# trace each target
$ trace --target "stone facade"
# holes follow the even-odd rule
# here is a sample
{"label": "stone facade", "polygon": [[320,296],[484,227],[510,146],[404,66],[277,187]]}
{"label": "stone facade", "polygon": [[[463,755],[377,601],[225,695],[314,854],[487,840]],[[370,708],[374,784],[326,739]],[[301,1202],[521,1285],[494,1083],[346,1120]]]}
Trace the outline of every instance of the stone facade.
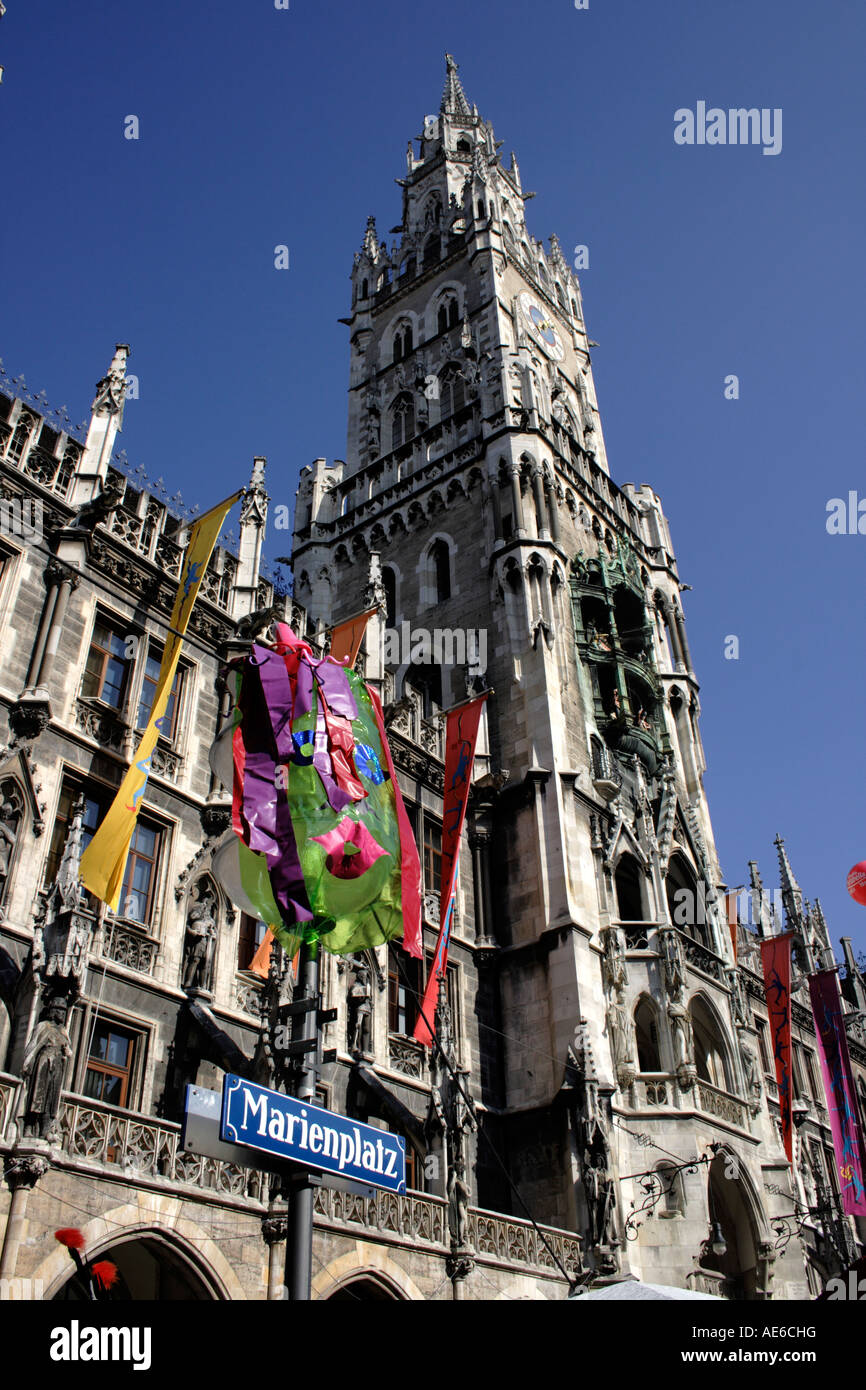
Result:
{"label": "stone facade", "polygon": [[[322,651],[332,624],[373,605],[359,667],[382,695],[397,772],[422,855],[426,959],[436,943],[444,771],[442,710],[488,688],[459,871],[442,1025],[451,1031],[450,1058],[472,1098],[458,1137],[441,1115],[444,1072],[411,1037],[424,977],[398,947],[323,962],[324,1046],[337,1055],[320,1069],[319,1102],[404,1135],[410,1162],[406,1196],[317,1189],[313,1297],[564,1298],[571,1282],[627,1276],[740,1298],[803,1298],[856,1255],[862,1233],[840,1215],[804,975],[833,957],[820,906],[805,904],[779,840],[783,905],[801,976],[795,994],[797,1126],[793,1176],[780,1142],[757,941],[774,928],[756,866],[752,870],[753,922],[738,925],[736,959],[702,777],[698,687],[691,663],[673,545],[660,500],[648,486],[616,485],[608,469],[578,284],[554,237],[547,251],[527,232],[519,166],[502,164],[491,126],[468,104],[451,57],[439,114],[407,157],[400,239],[388,250],[370,219],[352,271],[347,459],[317,460],[300,475],[293,542],[294,599],[261,573],[268,504],[264,460],[256,459],[242,507],[239,544],[217,549],[192,621],[171,721],[154,759],[131,872],[117,916],[76,892],[75,859],[122,777],[146,711],[190,520],[143,484],[114,451],[123,409],[124,345],[99,384],[87,433],[63,428],[4,377],[0,406],[0,502],[41,504],[42,536],[3,527],[0,801],[0,1138],[6,1173],[2,1277],[41,1280],[47,1297],[68,1296],[69,1259],[51,1240],[57,1226],[81,1226],[90,1256],[111,1252],[133,1297],[238,1298],[280,1297],[285,1208],[264,1174],[182,1151],[179,1129],[186,1083],[219,1089],[222,1070],[244,1064],[264,1076],[263,982],[248,969],[256,940],[212,873],[211,855],[228,827],[230,799],[207,760],[226,708],[218,670],[248,640],[252,613],[284,617]],[[846,1019],[861,1095],[866,1094],[866,991],[850,952],[846,960]],[[465,1149],[468,1211],[454,1215],[455,1154]]]}

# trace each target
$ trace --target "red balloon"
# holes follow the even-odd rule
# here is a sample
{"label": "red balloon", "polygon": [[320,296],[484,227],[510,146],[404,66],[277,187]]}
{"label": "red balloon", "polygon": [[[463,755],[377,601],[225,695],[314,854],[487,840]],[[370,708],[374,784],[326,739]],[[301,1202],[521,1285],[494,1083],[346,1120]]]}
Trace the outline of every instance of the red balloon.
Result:
{"label": "red balloon", "polygon": [[847,888],[852,898],[860,904],[866,906],[866,861],[861,861],[852,868],[847,877]]}

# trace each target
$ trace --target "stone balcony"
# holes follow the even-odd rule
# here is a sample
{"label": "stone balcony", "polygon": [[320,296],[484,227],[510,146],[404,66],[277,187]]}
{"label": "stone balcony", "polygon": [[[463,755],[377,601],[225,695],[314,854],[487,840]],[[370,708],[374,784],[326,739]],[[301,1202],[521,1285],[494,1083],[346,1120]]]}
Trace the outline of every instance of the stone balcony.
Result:
{"label": "stone balcony", "polygon": [[[181,1150],[180,1125],[102,1103],[66,1091],[61,1099],[59,1164],[94,1179],[122,1180],[180,1197],[204,1193],[210,1201],[239,1208],[257,1221],[267,1214],[268,1174]],[[315,1191],[316,1226],[339,1234],[411,1248],[446,1258],[450,1253],[447,1200],[417,1191],[395,1194],[377,1189],[370,1195],[322,1186]],[[475,1208],[469,1208],[469,1241],[476,1264],[564,1283],[556,1258],[572,1277],[582,1269],[582,1243],[578,1234]],[[16,1140],[14,1117],[22,1079],[0,1072],[0,1151],[10,1149]]]}
{"label": "stone balcony", "polygon": [[673,1074],[658,1073],[640,1075],[631,1086],[632,1109],[648,1112],[658,1108],[672,1111],[695,1110],[707,1116],[721,1120],[747,1133],[751,1132],[749,1107],[744,1100],[699,1078],[685,1091]]}

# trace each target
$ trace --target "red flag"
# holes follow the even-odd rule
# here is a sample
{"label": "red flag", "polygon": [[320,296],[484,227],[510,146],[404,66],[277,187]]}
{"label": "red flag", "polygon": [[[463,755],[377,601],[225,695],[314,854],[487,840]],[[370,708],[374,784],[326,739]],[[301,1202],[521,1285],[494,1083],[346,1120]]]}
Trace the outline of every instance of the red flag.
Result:
{"label": "red flag", "polygon": [[431,1045],[433,1036],[429,1022],[433,1017],[438,991],[438,981],[445,973],[450,932],[451,912],[456,879],[457,857],[467,806],[481,711],[487,697],[486,693],[451,710],[447,715],[444,789],[440,901],[440,926],[436,949],[425,991],[420,1014],[413,1036],[426,1045]]}
{"label": "red flag", "polygon": [[376,692],[369,684],[366,689],[370,697],[395,798],[401,850],[401,907],[404,925],[403,938],[403,947],[412,957],[421,958],[423,954],[422,941],[420,894],[421,869],[418,851],[411,825],[403,801],[386,733],[382,705]]}
{"label": "red flag", "polygon": [[348,657],[347,666],[354,667],[369,618],[379,610],[375,607],[333,626],[331,637],[330,655],[333,660],[342,661]]}
{"label": "red flag", "polygon": [[792,1112],[793,1090],[791,1056],[791,932],[764,939],[761,944],[762,963],[779,1098],[780,1114],[784,1146],[789,1162],[792,1162]]}

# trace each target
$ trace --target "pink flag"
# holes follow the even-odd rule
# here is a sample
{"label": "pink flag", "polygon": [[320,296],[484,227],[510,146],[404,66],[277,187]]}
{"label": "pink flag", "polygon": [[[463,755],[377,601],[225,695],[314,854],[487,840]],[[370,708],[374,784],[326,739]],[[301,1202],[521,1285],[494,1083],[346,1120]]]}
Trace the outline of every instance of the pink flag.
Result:
{"label": "pink flag", "polygon": [[823,1079],[829,1113],[844,1213],[850,1215],[866,1216],[866,1188],[864,1184],[864,1149],[837,978],[835,971],[822,971],[808,978]]}

